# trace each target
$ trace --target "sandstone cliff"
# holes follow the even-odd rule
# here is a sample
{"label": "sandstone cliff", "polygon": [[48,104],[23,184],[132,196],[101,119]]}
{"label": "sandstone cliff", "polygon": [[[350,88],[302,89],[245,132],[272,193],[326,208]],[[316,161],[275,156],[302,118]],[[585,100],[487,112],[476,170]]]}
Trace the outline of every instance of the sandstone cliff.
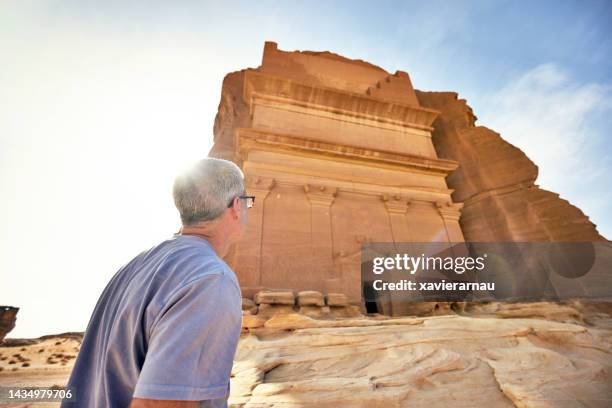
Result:
{"label": "sandstone cliff", "polygon": [[[554,193],[537,187],[538,168],[523,152],[486,127],[478,126],[471,108],[453,92],[416,92],[407,73],[399,71],[393,74],[371,64],[325,52],[284,51],[268,41],[260,66],[228,74],[224,79],[210,155],[232,160],[244,169],[247,188],[258,200],[250,214],[248,236],[237,243],[226,259],[237,273],[244,293],[248,296],[265,289],[346,294],[353,305],[361,304],[364,287],[360,276],[362,244],[370,242],[542,242],[573,243],[571,252],[560,244],[546,256],[544,269],[528,272],[528,261],[502,275],[509,281],[541,282],[524,284],[534,292],[522,292],[526,299],[609,296],[609,261],[612,249],[583,212]],[[394,299],[376,301],[378,311],[394,315],[410,313]],[[549,277],[543,270],[557,272]]]}
{"label": "sandstone cliff", "polygon": [[610,341],[609,303],[589,303],[573,301],[563,305],[545,302],[526,304],[507,304],[493,303],[473,306],[459,314],[429,317],[380,318],[358,318],[334,320],[316,320],[297,314],[274,315],[260,328],[249,331],[241,340],[233,369],[231,406],[240,407],[475,407],[536,407],[607,406],[612,396],[612,345]]}
{"label": "sandstone cliff", "polygon": [[8,306],[0,306],[0,342],[1,344],[7,333],[8,334],[15,326],[16,318],[17,313],[19,309],[14,307]]}
{"label": "sandstone cliff", "polygon": [[244,77],[245,70],[233,72],[226,75],[223,81],[222,87],[221,98],[215,120],[213,131],[214,137],[214,144],[208,156],[221,158],[234,161],[237,161],[234,155],[234,137],[233,133],[236,128],[246,127],[250,121],[249,109],[243,97]]}
{"label": "sandstone cliff", "polygon": [[[562,305],[546,302],[515,304],[491,303],[467,306],[462,312],[426,317],[389,318],[382,316],[318,319],[293,311],[276,313],[263,319],[259,324],[244,328],[233,365],[229,406],[239,408],[284,407],[546,407],[606,407],[612,397],[612,304],[573,300]],[[0,386],[10,387],[65,385],[82,341],[77,333],[4,343],[0,348]],[[284,297],[277,293],[275,297],[259,295],[258,302],[285,302]],[[247,326],[257,316],[245,309],[243,321]],[[320,298],[309,296],[304,303],[322,303]],[[334,304],[338,299],[330,299],[326,302]]]}
{"label": "sandstone cliff", "polygon": [[[431,109],[441,112],[433,124],[432,138],[438,157],[459,162],[459,167],[447,177],[447,186],[455,191],[452,195],[453,202],[463,204],[460,223],[465,241],[494,242],[512,241],[519,242],[570,242],[605,241],[594,225],[582,211],[554,193],[540,188],[535,184],[539,168],[519,149],[504,140],[498,133],[483,126],[475,126],[476,117],[466,102],[453,92],[427,92],[415,91],[407,74],[400,71],[392,75],[380,68],[360,60],[352,60],[328,52],[279,52],[275,43],[266,43],[264,59],[260,67],[231,73],[226,76],[223,83],[220,102],[214,128],[214,145],[209,154],[242,163],[242,159],[235,149],[235,129],[252,127],[252,117],[245,95],[245,73],[259,72],[287,77],[296,83],[315,84],[323,89],[335,88],[349,90],[355,95],[362,94],[380,100]],[[321,62],[321,58],[332,61],[339,66]]]}
{"label": "sandstone cliff", "polygon": [[541,189],[535,183],[539,169],[522,151],[504,140],[499,134],[483,126],[475,126],[476,118],[464,99],[458,99],[458,94],[451,92],[416,92],[421,105],[442,112],[433,124],[434,130],[432,136],[438,155],[443,158],[459,161],[459,168],[447,178],[448,187],[454,189],[453,201],[464,203],[460,222],[466,241],[481,242],[509,241],[524,242],[581,242],[606,240],[597,231],[595,226],[583,212],[555,193]]}

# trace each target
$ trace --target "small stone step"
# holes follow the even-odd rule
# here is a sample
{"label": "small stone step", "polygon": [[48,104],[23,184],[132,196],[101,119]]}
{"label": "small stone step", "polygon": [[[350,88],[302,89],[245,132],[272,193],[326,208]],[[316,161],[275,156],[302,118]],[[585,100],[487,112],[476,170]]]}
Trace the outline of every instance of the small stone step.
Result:
{"label": "small stone step", "polygon": [[295,299],[293,292],[289,291],[261,291],[256,293],[254,297],[255,304],[266,304],[289,305],[294,305]]}
{"label": "small stone step", "polygon": [[297,297],[297,304],[300,306],[324,306],[325,302],[322,293],[315,291],[299,291]]}

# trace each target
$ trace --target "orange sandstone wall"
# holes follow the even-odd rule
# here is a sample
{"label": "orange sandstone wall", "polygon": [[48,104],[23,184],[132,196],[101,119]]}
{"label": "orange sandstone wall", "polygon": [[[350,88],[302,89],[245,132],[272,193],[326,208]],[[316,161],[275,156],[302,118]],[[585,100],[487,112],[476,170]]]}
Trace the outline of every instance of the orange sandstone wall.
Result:
{"label": "orange sandstone wall", "polygon": [[453,203],[445,178],[457,167],[457,162],[438,158],[432,141],[431,126],[439,111],[420,106],[408,74],[400,71],[393,74],[366,62],[348,59],[328,52],[287,52],[279,50],[275,43],[266,43],[261,67],[230,73],[224,79],[220,103],[214,129],[214,145],[209,155],[232,160],[241,166],[246,176],[247,191],[258,198],[249,216],[249,227],[246,235],[227,258],[237,272],[243,291],[247,295],[262,289],[317,290],[325,293],[342,292],[353,302],[360,301],[360,251],[363,244],[370,242],[460,242],[464,240],[459,223],[461,205]]}
{"label": "orange sandstone wall", "polygon": [[[279,50],[275,43],[265,43],[262,66],[228,74],[224,80],[214,130],[214,145],[209,155],[229,159],[240,165],[245,173],[247,191],[256,196],[256,205],[250,210],[248,232],[226,258],[236,271],[246,297],[262,289],[315,290],[326,293],[342,292],[353,302],[360,302],[360,251],[363,244],[370,242],[499,242],[596,241],[604,239],[581,211],[558,196],[535,185],[538,169],[520,150],[505,141],[494,131],[474,124],[476,119],[470,107],[453,92],[415,92],[408,74],[400,71],[391,74],[374,65],[327,52],[288,52]],[[381,311],[391,311],[394,305],[381,305]]]}
{"label": "orange sandstone wall", "polygon": [[459,161],[459,168],[447,177],[449,188],[454,189],[453,200],[464,204],[460,222],[466,241],[483,242],[508,241],[525,242],[573,242],[606,240],[598,232],[596,227],[582,211],[554,193],[540,188],[535,184],[539,169],[522,151],[504,140],[499,134],[483,126],[475,126],[476,118],[464,99],[458,99],[458,94],[451,92],[416,92],[421,105],[441,111],[434,124],[433,139],[436,150],[440,157]]}

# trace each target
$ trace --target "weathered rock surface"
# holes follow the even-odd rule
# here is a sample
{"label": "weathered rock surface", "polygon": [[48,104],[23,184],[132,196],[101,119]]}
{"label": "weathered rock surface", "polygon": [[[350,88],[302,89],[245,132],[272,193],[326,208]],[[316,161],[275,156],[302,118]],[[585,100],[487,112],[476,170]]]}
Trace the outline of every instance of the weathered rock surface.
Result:
{"label": "weathered rock surface", "polygon": [[322,318],[326,317],[330,315],[330,307],[326,306],[321,306],[323,307],[311,305],[310,306],[300,306],[297,313],[303,314],[310,317],[318,318]]}
{"label": "weathered rock surface", "polygon": [[434,120],[432,138],[439,157],[459,161],[459,168],[447,177],[448,186],[456,191],[452,194],[453,201],[463,203],[460,223],[466,241],[479,242],[563,242],[600,241],[604,239],[582,211],[555,193],[541,189],[535,183],[539,169],[522,151],[504,140],[498,133],[483,126],[475,126],[476,118],[467,103],[454,92],[427,92],[417,91],[417,96],[422,106],[438,110],[442,113]]}
{"label": "weathered rock surface", "polygon": [[[263,317],[245,312],[243,322],[247,329],[240,339],[232,373],[230,407],[476,407],[608,407],[612,398],[612,302],[596,302],[573,300],[562,304],[547,302],[506,304],[494,302],[462,305],[465,312],[441,316],[393,318],[381,315],[340,319],[314,319],[296,312]],[[0,347],[0,386],[52,386],[66,383],[82,338],[79,332],[35,339],[10,339]]]}
{"label": "weathered rock surface", "polygon": [[248,298],[242,298],[242,312],[247,311],[251,314],[256,314],[258,310],[258,308],[254,301]]}
{"label": "weathered rock surface", "polygon": [[[537,303],[472,305],[469,309],[479,316],[461,315],[391,318],[386,317],[333,320],[315,320],[299,314],[278,315],[268,320],[263,328],[252,331],[241,340],[233,371],[231,405],[239,407],[448,407],[572,407],[576,406],[605,407],[612,401],[612,357],[611,302],[597,306],[579,301],[562,305],[546,302]],[[595,326],[581,323],[596,316],[600,319]],[[541,316],[560,320],[543,320]]]}
{"label": "weathered rock surface", "polygon": [[293,305],[281,304],[273,304],[263,303],[258,306],[258,311],[257,315],[268,318],[274,315],[281,314],[285,314],[294,313],[295,310]]}
{"label": "weathered rock surface", "polygon": [[242,322],[242,326],[243,330],[249,330],[260,327],[263,327],[267,319],[261,315],[254,315],[248,312],[243,311]]}
{"label": "weathered rock surface", "polygon": [[0,342],[1,344],[5,337],[15,326],[16,320],[16,316],[19,308],[8,306],[0,306]]}

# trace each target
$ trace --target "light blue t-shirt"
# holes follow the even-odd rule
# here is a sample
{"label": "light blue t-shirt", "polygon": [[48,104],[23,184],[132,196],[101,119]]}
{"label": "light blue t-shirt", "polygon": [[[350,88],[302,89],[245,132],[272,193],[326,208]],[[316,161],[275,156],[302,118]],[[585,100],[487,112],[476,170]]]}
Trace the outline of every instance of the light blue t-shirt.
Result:
{"label": "light blue t-shirt", "polygon": [[140,254],[116,273],[101,295],[89,323],[68,385],[76,394],[76,402],[63,402],[62,407],[127,407],[133,397],[150,399],[206,401],[202,406],[226,407],[229,393],[229,379],[241,328],[241,291],[235,274],[204,239],[194,236],[176,234],[171,238]]}

